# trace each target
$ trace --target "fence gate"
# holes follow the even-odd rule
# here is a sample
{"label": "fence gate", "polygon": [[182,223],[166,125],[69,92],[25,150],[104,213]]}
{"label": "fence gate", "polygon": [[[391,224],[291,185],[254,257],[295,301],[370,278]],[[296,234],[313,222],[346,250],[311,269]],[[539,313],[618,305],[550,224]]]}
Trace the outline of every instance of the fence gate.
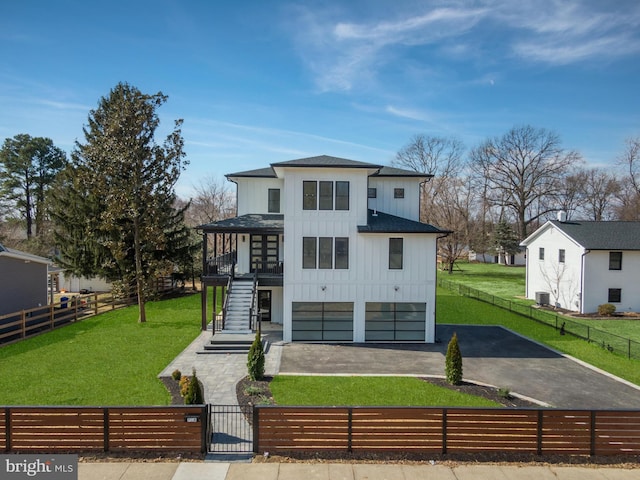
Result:
{"label": "fence gate", "polygon": [[211,413],[211,429],[210,452],[221,453],[249,453],[253,452],[253,429],[251,424],[253,413],[253,407],[249,406],[229,405],[210,405]]}

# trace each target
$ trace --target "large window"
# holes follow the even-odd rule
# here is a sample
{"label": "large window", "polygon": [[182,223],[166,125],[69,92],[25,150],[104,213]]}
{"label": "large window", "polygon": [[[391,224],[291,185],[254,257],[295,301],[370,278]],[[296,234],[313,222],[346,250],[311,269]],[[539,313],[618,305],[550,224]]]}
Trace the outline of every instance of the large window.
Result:
{"label": "large window", "polygon": [[349,181],[303,181],[303,210],[349,210]]}
{"label": "large window", "polygon": [[313,181],[303,181],[303,210],[317,210],[317,182]]}
{"label": "large window", "polygon": [[280,213],[280,189],[268,189],[268,213]]}
{"label": "large window", "polygon": [[621,301],[621,291],[623,291],[619,288],[611,288],[609,289],[608,290],[608,302],[611,303],[620,303]]}
{"label": "large window", "polygon": [[349,237],[318,237],[303,237],[303,269],[349,269]]}
{"label": "large window", "polygon": [[317,241],[316,237],[303,237],[303,269],[316,269],[316,259]]}
{"label": "large window", "polygon": [[609,270],[621,270],[622,268],[622,252],[609,252]]}
{"label": "large window", "polygon": [[389,238],[389,269],[403,269],[403,238]]}
{"label": "large window", "polygon": [[349,210],[349,181],[336,181],[335,206],[335,210]]}

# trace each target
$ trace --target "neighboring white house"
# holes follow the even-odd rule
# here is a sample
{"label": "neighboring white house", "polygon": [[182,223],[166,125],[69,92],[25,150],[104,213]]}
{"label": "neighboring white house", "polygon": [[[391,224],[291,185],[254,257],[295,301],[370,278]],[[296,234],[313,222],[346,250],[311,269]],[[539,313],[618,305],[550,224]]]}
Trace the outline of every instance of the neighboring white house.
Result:
{"label": "neighboring white house", "polygon": [[99,277],[93,277],[89,278],[85,277],[80,277],[69,274],[65,274],[64,269],[56,266],[49,267],[49,271],[50,278],[55,291],[76,292],[103,292],[110,291],[112,287],[112,283]]}
{"label": "neighboring white house", "polygon": [[517,254],[500,255],[493,253],[479,253],[470,249],[468,257],[470,262],[491,263],[495,263],[514,266],[522,266],[526,265],[526,249],[522,248]]}
{"label": "neighboring white house", "polygon": [[[283,324],[284,341],[408,341],[435,342],[436,239],[449,232],[420,222],[420,184],[428,180],[431,175],[328,156],[320,156],[272,164],[267,168],[230,174],[226,177],[237,185],[237,217],[200,226],[204,236],[203,300],[207,299],[208,287],[225,285],[232,271],[235,284],[255,274],[256,302],[264,320]],[[213,242],[215,254],[209,255],[206,250]],[[203,320],[207,304],[203,301]]]}
{"label": "neighboring white house", "polygon": [[617,311],[640,311],[640,222],[609,221],[605,222],[585,221],[562,221],[559,215],[559,220],[546,223],[520,244],[527,248],[526,297],[540,302],[582,313],[593,313],[601,304],[610,303],[616,306]]}
{"label": "neighboring white house", "polygon": [[17,312],[21,310],[34,308],[48,304],[47,266],[51,263],[48,259],[16,250],[0,246],[0,315]]}

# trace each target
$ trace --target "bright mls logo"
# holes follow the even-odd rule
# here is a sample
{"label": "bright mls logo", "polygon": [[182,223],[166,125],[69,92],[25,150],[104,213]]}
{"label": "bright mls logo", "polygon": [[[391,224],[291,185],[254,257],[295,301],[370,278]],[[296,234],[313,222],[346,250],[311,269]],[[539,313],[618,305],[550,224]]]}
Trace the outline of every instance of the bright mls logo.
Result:
{"label": "bright mls logo", "polygon": [[62,480],[77,480],[78,455],[0,455],[0,478],[4,480],[31,479]]}

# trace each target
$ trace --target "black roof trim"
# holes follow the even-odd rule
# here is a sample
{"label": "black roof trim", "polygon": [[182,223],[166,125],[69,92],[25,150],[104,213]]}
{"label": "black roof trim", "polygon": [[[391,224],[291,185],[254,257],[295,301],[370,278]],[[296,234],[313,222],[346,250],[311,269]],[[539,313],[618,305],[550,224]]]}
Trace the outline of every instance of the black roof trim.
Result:
{"label": "black roof trim", "polygon": [[367,225],[357,227],[359,233],[412,233],[435,234],[448,234],[453,232],[448,230],[444,230],[429,224],[419,222],[388,214],[378,211],[368,210]]}
{"label": "black roof trim", "polygon": [[269,232],[278,233],[284,232],[284,215],[280,214],[248,214],[240,216],[226,219],[199,226],[195,228],[204,232],[231,233]]}
{"label": "black roof trim", "polygon": [[272,167],[323,167],[346,168],[371,168],[378,169],[384,167],[381,165],[368,163],[347,159],[324,155],[311,157],[275,163],[271,164]]}
{"label": "black roof trim", "polygon": [[275,173],[271,167],[265,167],[267,168],[256,169],[247,171],[228,174],[224,176],[228,178],[233,177],[243,177],[266,178],[275,178],[277,177]]}

